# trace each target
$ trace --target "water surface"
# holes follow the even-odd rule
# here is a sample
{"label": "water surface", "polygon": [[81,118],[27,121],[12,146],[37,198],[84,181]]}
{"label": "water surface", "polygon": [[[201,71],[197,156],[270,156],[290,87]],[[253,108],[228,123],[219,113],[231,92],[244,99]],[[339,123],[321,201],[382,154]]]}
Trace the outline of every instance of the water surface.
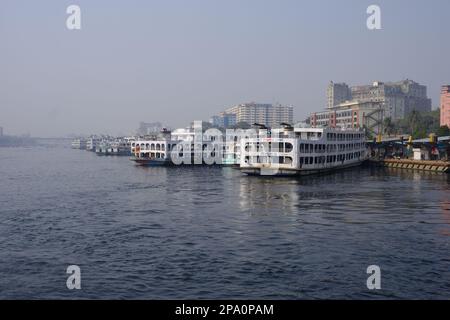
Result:
{"label": "water surface", "polygon": [[[137,167],[125,157],[101,157],[89,152],[71,149],[62,144],[47,144],[42,146],[27,148],[0,148],[0,298],[134,298],[141,299],[218,298],[273,299],[358,298],[369,299],[392,298],[450,298],[450,175],[387,169],[357,168],[323,176],[298,178],[248,177],[230,168],[197,166],[191,167],[149,168]],[[366,267],[373,264],[380,265],[382,274],[382,291],[369,291],[366,286]],[[68,290],[66,286],[66,267],[72,264],[81,266],[82,290]]]}

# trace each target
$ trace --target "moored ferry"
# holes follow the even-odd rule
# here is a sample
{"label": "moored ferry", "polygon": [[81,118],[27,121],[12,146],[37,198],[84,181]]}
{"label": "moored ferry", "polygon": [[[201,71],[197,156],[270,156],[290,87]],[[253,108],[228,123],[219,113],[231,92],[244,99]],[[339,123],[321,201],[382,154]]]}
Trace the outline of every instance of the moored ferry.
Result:
{"label": "moored ferry", "polygon": [[289,126],[279,129],[273,129],[270,135],[254,137],[241,140],[240,161],[240,170],[244,173],[251,175],[305,175],[321,173],[360,165],[367,157],[367,152],[365,140],[365,132],[360,129],[318,128],[300,128]]}
{"label": "moored ferry", "polygon": [[137,165],[146,166],[162,166],[171,164],[170,152],[172,148],[176,146],[176,141],[171,141],[171,132],[167,130],[163,130],[158,136],[153,139],[139,139],[135,141],[131,142],[131,151],[132,155],[131,160],[135,162]]}
{"label": "moored ferry", "polygon": [[[131,143],[131,153],[133,154],[132,161],[139,165],[146,166],[184,165],[190,165],[209,164],[210,159],[215,160],[214,155],[221,155],[218,150],[224,145],[219,141],[214,141],[214,138],[204,134],[200,127],[200,132],[195,132],[196,126],[184,129],[178,129],[173,132],[163,129],[157,136],[145,139],[139,139]],[[222,159],[217,159],[220,164]]]}

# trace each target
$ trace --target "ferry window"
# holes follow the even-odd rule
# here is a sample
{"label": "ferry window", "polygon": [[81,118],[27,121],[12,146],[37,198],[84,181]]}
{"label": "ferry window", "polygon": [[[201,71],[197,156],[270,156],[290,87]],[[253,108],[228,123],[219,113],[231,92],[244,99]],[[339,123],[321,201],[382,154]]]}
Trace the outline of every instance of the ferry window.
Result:
{"label": "ferry window", "polygon": [[285,152],[291,152],[293,148],[293,145],[290,143],[285,143]]}

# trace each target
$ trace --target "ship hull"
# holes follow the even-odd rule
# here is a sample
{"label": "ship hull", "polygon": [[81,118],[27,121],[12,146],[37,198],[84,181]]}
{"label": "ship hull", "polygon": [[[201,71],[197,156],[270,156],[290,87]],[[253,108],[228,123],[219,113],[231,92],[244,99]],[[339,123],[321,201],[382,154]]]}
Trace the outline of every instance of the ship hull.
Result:
{"label": "ship hull", "polygon": [[139,158],[131,158],[131,160],[135,162],[136,165],[143,166],[167,166],[171,164],[170,160],[166,159],[157,159]]}
{"label": "ship hull", "polygon": [[360,166],[364,161],[358,161],[360,162],[351,163],[340,166],[331,167],[327,168],[305,169],[288,169],[282,168],[278,169],[268,168],[258,168],[254,167],[250,168],[240,168],[240,171],[245,174],[251,176],[301,176],[316,175],[334,172],[340,170]]}

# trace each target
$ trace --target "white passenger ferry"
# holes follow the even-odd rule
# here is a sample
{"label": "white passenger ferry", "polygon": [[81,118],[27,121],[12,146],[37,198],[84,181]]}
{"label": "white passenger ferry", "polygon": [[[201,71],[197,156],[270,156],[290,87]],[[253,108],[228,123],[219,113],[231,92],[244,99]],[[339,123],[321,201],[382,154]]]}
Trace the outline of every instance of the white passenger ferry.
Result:
{"label": "white passenger ferry", "polygon": [[[212,154],[210,160],[214,160],[213,155],[221,155],[219,151],[223,144],[215,140],[214,136],[207,136],[200,128],[196,137],[195,126],[189,128],[177,129],[173,132],[164,129],[155,137],[147,139],[139,139],[131,143],[132,161],[139,165],[146,166],[186,165],[203,164],[208,164],[208,158],[205,158],[205,154],[209,154],[207,150],[211,150]],[[217,164],[221,164],[221,159],[216,159],[219,160]]]}
{"label": "white passenger ferry", "polygon": [[367,158],[367,154],[364,131],[359,129],[321,128],[295,128],[288,125],[281,129],[273,129],[270,135],[251,138],[241,140],[240,161],[240,168],[242,172],[251,175],[305,175],[325,172],[359,165]]}
{"label": "white passenger ferry", "polygon": [[151,139],[139,139],[131,142],[131,150],[132,156],[131,160],[135,162],[137,165],[148,166],[160,166],[172,164],[171,163],[170,151],[176,146],[177,142],[171,139],[171,132],[164,129],[158,136]]}

